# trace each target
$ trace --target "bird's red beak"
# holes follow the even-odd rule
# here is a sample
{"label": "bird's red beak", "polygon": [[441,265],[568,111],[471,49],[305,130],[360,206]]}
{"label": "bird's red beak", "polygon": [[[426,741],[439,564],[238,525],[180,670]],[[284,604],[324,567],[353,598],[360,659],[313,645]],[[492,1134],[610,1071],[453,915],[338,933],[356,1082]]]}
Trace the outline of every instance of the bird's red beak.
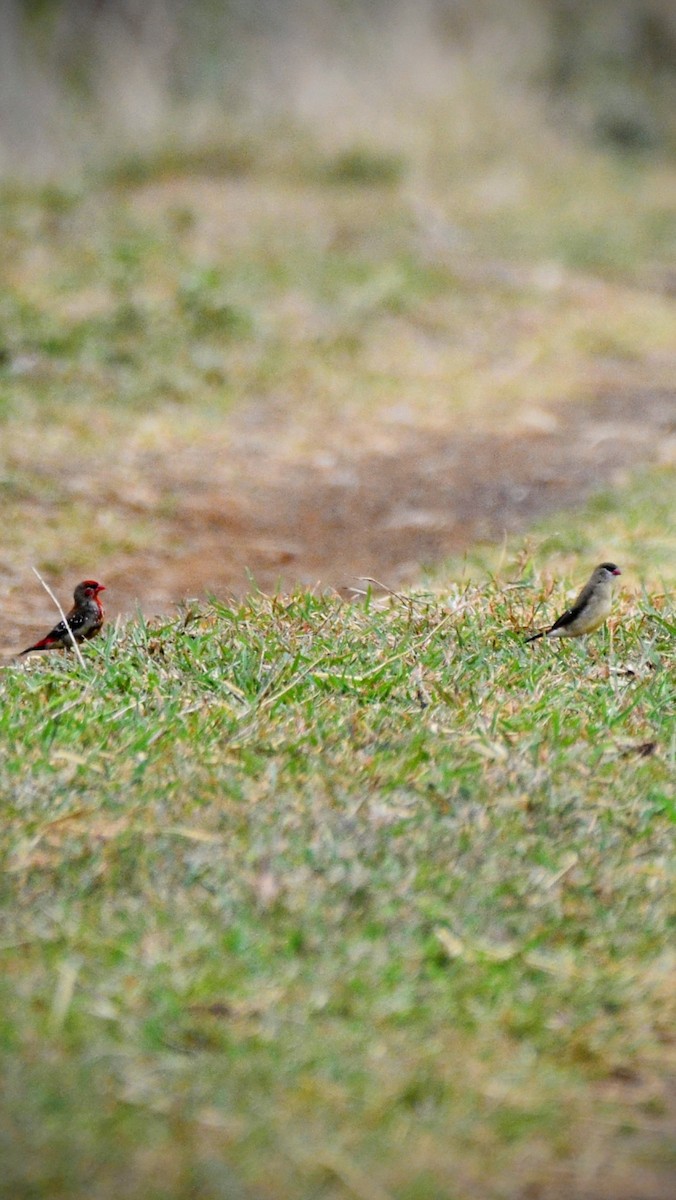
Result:
{"label": "bird's red beak", "polygon": [[612,573],[614,576],[618,576],[622,574],[622,573],[620,569],[616,567]]}
{"label": "bird's red beak", "polygon": [[97,594],[102,591],[106,590],[106,587],[103,585],[99,585],[97,589]]}

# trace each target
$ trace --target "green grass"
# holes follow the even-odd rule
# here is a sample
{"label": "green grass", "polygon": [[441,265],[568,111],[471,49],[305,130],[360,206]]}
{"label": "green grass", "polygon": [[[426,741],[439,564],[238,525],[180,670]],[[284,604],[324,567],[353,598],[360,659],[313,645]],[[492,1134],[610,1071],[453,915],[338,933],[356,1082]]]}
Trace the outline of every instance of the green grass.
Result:
{"label": "green grass", "polygon": [[[673,654],[674,474],[663,467],[617,486],[574,517],[550,519],[519,550],[480,546],[438,571],[427,592],[346,602],[313,593],[186,607],[172,617],[113,628],[85,650],[86,672],[68,654],[4,665],[0,674],[0,1056],[0,1190],[15,1200],[237,1200],[465,1200],[546,1195],[641,1195],[641,1166],[667,1179],[668,1072],[673,1065],[669,858],[673,843]],[[185,479],[155,480],[158,464],[230,437],[230,420],[256,411],[290,482],[316,451],[408,445],[409,429],[520,431],[520,418],[607,389],[673,388],[672,171],[663,160],[627,162],[564,144],[521,111],[465,135],[447,107],[413,147],[362,143],[289,149],[293,140],[131,162],[76,188],[1,193],[0,371],[2,562],[15,608],[2,614],[14,647],[33,563],[62,580],[96,562],[139,587],[195,535],[180,524]],[[612,627],[583,645],[523,645],[523,631],[557,614],[593,564],[611,555],[625,571]]]}
{"label": "green grass", "polygon": [[[346,603],[331,595],[253,596],[238,605],[188,606],[167,622],[133,623],[87,647],[85,673],[70,656],[38,658],[2,672],[0,785],[3,801],[2,970],[3,1177],[7,1195],[65,1197],[402,1197],[506,1196],[552,1176],[571,1180],[581,1131],[592,1128],[623,1171],[647,1153],[656,1170],[668,1167],[660,1090],[671,1020],[667,945],[671,903],[667,867],[674,821],[673,619],[662,598],[636,593],[618,602],[618,621],[586,645],[525,646],[521,634],[557,602],[527,561],[497,582]],[[641,1081],[636,1100],[617,1094],[621,1079]]]}

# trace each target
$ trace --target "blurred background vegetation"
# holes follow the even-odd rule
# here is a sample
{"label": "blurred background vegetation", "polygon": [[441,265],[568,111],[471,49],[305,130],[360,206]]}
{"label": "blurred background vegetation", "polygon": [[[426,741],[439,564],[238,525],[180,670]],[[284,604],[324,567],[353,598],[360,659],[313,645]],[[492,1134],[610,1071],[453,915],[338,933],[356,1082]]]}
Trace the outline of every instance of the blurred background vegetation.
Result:
{"label": "blurred background vegetation", "polygon": [[[350,145],[356,136],[400,153],[433,153],[427,124],[427,144],[413,136],[417,117],[436,109],[439,120],[462,145],[485,134],[487,123],[504,121],[506,109],[516,115],[515,134],[529,137],[523,111],[534,106],[564,133],[575,133],[623,152],[670,153],[676,142],[676,5],[667,0],[468,0],[5,0],[0,10],[0,169],[6,177],[60,177],[81,167],[154,154],[196,153],[223,156],[222,167],[242,169],[258,158],[260,130],[265,130],[266,154],[288,158],[291,142],[302,156],[303,140]],[[344,165],[347,171],[366,169],[356,161]]]}
{"label": "blurred background vegetation", "polygon": [[[667,468],[676,338],[676,6],[669,0],[276,0],[4,0],[0,8],[0,485],[6,506],[0,645],[14,646],[16,621],[26,618],[25,580],[33,563],[71,588],[70,573],[101,574],[122,611],[158,611],[179,597],[248,586],[344,581],[366,573],[400,584],[479,538],[525,527],[565,503],[555,480],[589,479],[591,487],[616,486],[626,444],[639,445],[641,462]],[[492,458],[482,478],[455,473],[468,433],[518,439],[536,484],[529,490],[504,451],[501,502],[491,508],[496,482]],[[594,433],[564,408],[602,396],[614,421]],[[660,557],[644,529],[634,565],[642,579]],[[554,470],[542,461],[546,437],[567,460]],[[595,546],[588,553],[622,560],[621,547]],[[469,494],[475,519],[471,531],[462,515]],[[355,530],[373,539],[355,551]]]}

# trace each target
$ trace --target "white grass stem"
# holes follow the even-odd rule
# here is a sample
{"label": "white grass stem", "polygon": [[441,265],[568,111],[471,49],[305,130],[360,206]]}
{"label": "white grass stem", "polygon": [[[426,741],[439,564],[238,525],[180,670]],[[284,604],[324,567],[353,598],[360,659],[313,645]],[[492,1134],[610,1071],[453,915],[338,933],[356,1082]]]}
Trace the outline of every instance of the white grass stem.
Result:
{"label": "white grass stem", "polygon": [[34,573],[54,603],[61,617],[64,622],[73,648],[83,669],[86,670],[86,665],[82,654],[67,620],[66,615],[59,601],[53,591],[42,577],[35,567],[31,567]]}

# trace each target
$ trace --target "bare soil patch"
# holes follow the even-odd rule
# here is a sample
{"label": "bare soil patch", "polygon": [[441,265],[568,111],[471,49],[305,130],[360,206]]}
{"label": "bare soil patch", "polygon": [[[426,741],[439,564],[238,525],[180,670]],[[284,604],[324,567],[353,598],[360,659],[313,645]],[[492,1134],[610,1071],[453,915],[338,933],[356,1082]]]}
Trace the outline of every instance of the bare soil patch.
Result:
{"label": "bare soil patch", "polygon": [[[85,476],[99,502],[131,522],[141,513],[153,523],[152,545],[148,549],[92,565],[108,585],[109,613],[162,612],[184,597],[241,594],[256,585],[265,591],[302,585],[335,588],[347,594],[361,576],[373,576],[394,587],[414,582],[426,568],[480,540],[498,539],[527,527],[539,516],[584,502],[595,491],[619,481],[628,468],[663,460],[673,446],[676,423],[676,392],[657,389],[608,390],[587,404],[575,403],[532,413],[531,428],[514,433],[461,430],[439,432],[410,426],[389,429],[387,438],[369,438],[364,427],[332,436],[331,426],[322,427],[320,440],[294,439],[294,414],[258,406],[236,411],[206,439],[182,442],[168,451],[138,449],[129,463],[83,462],[75,474]],[[16,616],[23,631],[40,630],[50,606],[37,584],[19,607],[19,590],[13,591],[0,628],[0,643],[9,653],[16,637]],[[73,580],[55,581],[68,593]]]}
{"label": "bare soil patch", "polygon": [[131,604],[162,607],[187,595],[241,593],[255,585],[265,590],[302,584],[347,589],[367,574],[397,585],[415,580],[425,568],[481,539],[495,539],[527,527],[537,516],[580,503],[605,485],[612,485],[627,469],[662,458],[676,427],[676,393],[650,390],[621,394],[611,391],[589,404],[548,411],[545,429],[512,435],[481,432],[438,433],[405,427],[387,449],[374,451],[364,442],[335,450],[325,441],[291,458],[279,452],[285,416],[272,421],[269,411],[251,409],[235,416],[226,437],[166,457],[149,455],[141,468],[161,508],[174,496],[175,511],[158,519],[158,545],[143,561],[107,570],[111,591],[122,609]]}

